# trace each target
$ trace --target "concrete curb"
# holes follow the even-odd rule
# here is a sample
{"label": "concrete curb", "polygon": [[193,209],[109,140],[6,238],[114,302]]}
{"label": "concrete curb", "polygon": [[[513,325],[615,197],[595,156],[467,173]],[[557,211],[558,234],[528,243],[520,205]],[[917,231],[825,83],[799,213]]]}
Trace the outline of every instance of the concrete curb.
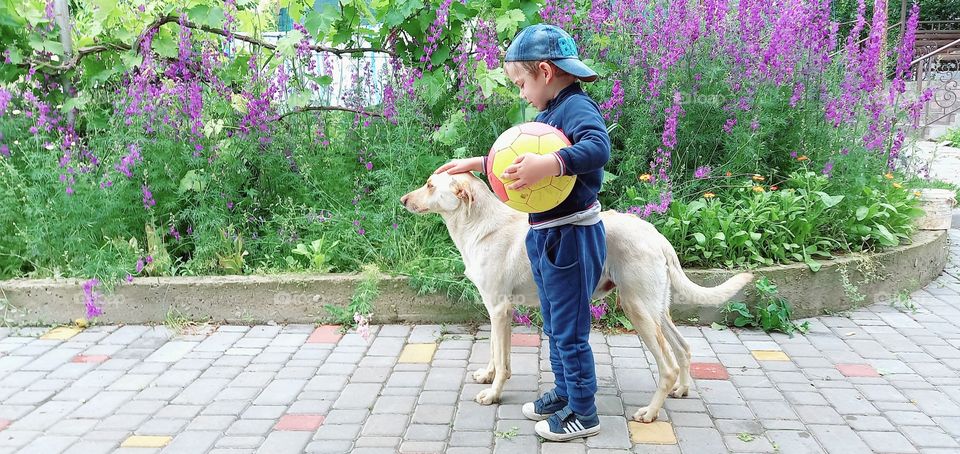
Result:
{"label": "concrete curb", "polygon": [[[97,321],[110,324],[139,324],[162,323],[170,316],[183,319],[249,324],[273,321],[280,323],[316,323],[326,316],[325,304],[346,306],[360,280],[360,275],[287,275],[138,278],[117,286],[114,292],[101,298],[104,314]],[[933,280],[945,268],[948,252],[946,231],[921,231],[914,236],[913,243],[877,254],[848,256],[825,262],[819,272],[813,273],[803,264],[769,267],[753,271],[758,276],[766,276],[778,285],[781,293],[792,304],[796,318],[843,310],[896,296],[903,289],[918,289]],[[85,315],[82,281],[71,279],[18,280],[0,281],[0,299],[6,299],[7,322],[24,325],[45,325],[70,322]],[[441,295],[417,295],[404,277],[384,277],[379,284],[380,293],[374,303],[374,323],[439,323],[488,322],[487,313],[480,306],[453,302]],[[677,322],[708,324],[721,318],[719,306],[702,307],[676,302],[670,311]],[[734,271],[690,269],[686,272],[694,282],[713,286],[733,275]],[[755,297],[747,289],[745,301]]]}

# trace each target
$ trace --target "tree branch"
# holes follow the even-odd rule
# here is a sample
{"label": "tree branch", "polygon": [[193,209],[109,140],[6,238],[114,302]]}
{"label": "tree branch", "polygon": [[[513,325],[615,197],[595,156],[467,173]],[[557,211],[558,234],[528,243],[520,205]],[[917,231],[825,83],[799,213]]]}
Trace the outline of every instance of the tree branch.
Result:
{"label": "tree branch", "polygon": [[[98,45],[81,48],[68,60],[61,65],[51,65],[45,62],[37,61],[22,63],[22,67],[36,66],[62,72],[72,69],[77,66],[83,57],[107,51],[120,50],[132,50],[136,53],[140,53],[140,47],[147,34],[152,30],[156,30],[168,23],[180,23],[181,17],[174,15],[167,15],[158,18],[146,26],[144,30],[137,38],[132,46],[124,43],[114,43],[102,45]],[[259,39],[240,34],[230,34],[225,30],[191,22],[185,18],[182,25],[188,28],[196,29],[226,37],[230,36],[234,39],[272,50],[276,50],[276,45]],[[375,47],[338,48],[316,45],[310,45],[310,49],[316,52],[327,52],[342,58],[343,54],[350,54],[368,52],[384,53],[391,56],[396,57],[396,51]]]}
{"label": "tree branch", "polygon": [[379,113],[360,110],[345,107],[331,106],[308,106],[299,108],[285,113],[276,118],[276,121],[282,121],[284,118],[295,114],[312,111],[341,111],[382,118],[385,116]]}

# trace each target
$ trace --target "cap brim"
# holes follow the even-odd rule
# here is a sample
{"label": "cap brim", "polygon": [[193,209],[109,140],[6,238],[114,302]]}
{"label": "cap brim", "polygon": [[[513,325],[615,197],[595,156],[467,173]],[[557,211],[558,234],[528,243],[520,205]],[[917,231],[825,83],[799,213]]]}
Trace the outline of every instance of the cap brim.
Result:
{"label": "cap brim", "polygon": [[566,72],[582,80],[589,82],[595,81],[598,77],[597,73],[586,65],[580,60],[576,58],[567,58],[565,59],[557,59],[551,60],[555,65]]}

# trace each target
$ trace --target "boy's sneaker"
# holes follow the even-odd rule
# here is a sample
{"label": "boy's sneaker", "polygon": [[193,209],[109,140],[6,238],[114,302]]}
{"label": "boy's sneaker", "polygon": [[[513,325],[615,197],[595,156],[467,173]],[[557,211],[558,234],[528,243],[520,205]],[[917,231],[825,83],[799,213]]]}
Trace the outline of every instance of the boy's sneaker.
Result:
{"label": "boy's sneaker", "polygon": [[528,418],[535,421],[543,421],[550,417],[555,413],[563,409],[567,406],[567,399],[557,396],[556,389],[554,389],[545,393],[533,402],[525,403],[522,408],[523,414]]}
{"label": "boy's sneaker", "polygon": [[568,406],[544,421],[537,422],[535,426],[535,430],[538,435],[548,440],[555,441],[567,441],[572,439],[596,435],[600,432],[599,419],[596,414],[585,416],[578,415],[572,412]]}

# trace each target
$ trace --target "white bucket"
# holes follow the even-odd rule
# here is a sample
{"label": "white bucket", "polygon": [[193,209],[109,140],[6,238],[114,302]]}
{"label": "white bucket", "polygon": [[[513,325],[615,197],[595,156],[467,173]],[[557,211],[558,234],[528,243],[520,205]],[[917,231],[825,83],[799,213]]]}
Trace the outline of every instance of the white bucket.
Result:
{"label": "white bucket", "polygon": [[917,221],[918,228],[922,230],[946,230],[950,228],[952,216],[952,210],[956,203],[954,192],[946,189],[922,189],[920,197],[920,208],[925,211],[924,215],[920,217]]}

